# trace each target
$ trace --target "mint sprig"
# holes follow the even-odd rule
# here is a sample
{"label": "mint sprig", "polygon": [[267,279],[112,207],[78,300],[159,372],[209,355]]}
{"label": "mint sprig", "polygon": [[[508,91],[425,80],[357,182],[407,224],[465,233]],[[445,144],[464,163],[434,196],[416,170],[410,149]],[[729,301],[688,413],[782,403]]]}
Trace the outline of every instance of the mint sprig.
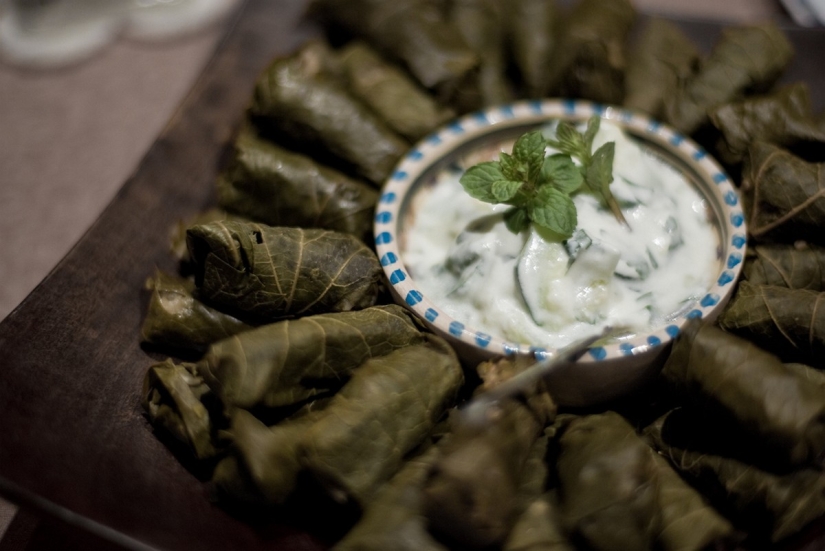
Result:
{"label": "mint sprig", "polygon": [[532,131],[521,136],[514,144],[511,154],[501,153],[499,161],[481,163],[468,169],[460,179],[462,186],[471,196],[484,202],[508,204],[512,206],[503,216],[508,229],[516,233],[525,230],[532,222],[556,232],[566,237],[572,235],[577,223],[576,210],[570,195],[582,186],[583,174],[568,155],[545,156],[547,142],[540,131]]}
{"label": "mint sprig", "polygon": [[556,134],[556,140],[548,139],[546,144],[580,161],[584,181],[584,185],[586,189],[598,197],[605,206],[609,208],[618,222],[629,228],[628,224],[617,201],[608,187],[613,180],[612,170],[615,150],[615,142],[605,143],[594,152],[592,152],[593,141],[599,129],[600,117],[595,116],[588,119],[587,128],[583,134],[579,133],[569,122],[563,121],[558,124]]}
{"label": "mint sprig", "polygon": [[[511,153],[501,153],[498,161],[484,162],[469,168],[459,181],[470,196],[485,202],[512,205],[504,214],[505,224],[510,231],[518,233],[527,229],[531,222],[551,230],[566,238],[572,235],[577,225],[577,213],[571,195],[583,187],[604,201],[623,224],[627,224],[608,186],[613,180],[612,171],[614,146],[612,142],[604,145],[591,155],[592,143],[599,126],[599,116],[589,119],[585,133],[580,133],[571,125],[565,122],[559,123],[555,141],[546,139],[539,130],[528,132],[517,139]],[[562,153],[545,156],[548,144]],[[579,159],[581,166],[574,164],[573,158]]]}

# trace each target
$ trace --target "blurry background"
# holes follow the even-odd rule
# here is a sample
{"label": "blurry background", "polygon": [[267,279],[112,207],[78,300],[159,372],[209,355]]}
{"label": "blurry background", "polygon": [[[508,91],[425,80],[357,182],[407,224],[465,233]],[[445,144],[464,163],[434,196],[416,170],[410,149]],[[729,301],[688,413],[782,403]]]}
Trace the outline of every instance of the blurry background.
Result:
{"label": "blurry background", "polygon": [[[215,0],[215,6],[206,5],[213,0],[121,0],[146,4],[197,3],[188,26],[181,11],[168,15],[167,22],[177,18],[178,25],[165,25],[163,17],[130,23],[100,24],[86,34],[97,33],[99,44],[51,43],[60,27],[48,27],[53,21],[16,20],[16,24],[45,24],[44,45],[35,58],[25,59],[14,45],[5,44],[7,56],[16,56],[17,63],[0,63],[0,273],[0,320],[8,315],[51,270],[88,229],[130,175],[190,89],[231,22],[233,11],[242,0]],[[744,22],[768,19],[788,20],[779,0],[633,0],[641,12],[731,22]],[[24,40],[8,28],[9,10],[19,5],[54,7],[63,0],[0,0],[0,39]],[[0,498],[0,551],[26,549],[26,541],[13,541],[3,537],[17,509]],[[54,52],[77,53],[77,59],[61,66],[45,68]],[[112,13],[113,0],[67,0],[86,3]],[[26,540],[26,535],[19,532],[13,538]]]}

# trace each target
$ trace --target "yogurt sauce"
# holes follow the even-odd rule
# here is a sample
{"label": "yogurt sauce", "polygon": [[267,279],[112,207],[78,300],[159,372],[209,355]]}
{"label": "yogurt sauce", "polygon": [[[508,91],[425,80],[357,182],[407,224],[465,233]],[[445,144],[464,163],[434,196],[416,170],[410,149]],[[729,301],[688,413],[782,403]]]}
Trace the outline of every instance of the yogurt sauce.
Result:
{"label": "yogurt sauce", "polygon": [[492,205],[469,197],[460,184],[461,169],[446,169],[437,175],[435,185],[415,205],[415,217],[408,229],[403,259],[422,292],[449,315],[471,327],[510,341],[554,348],[591,335],[607,326],[627,328],[628,336],[658,326],[678,314],[706,292],[716,271],[718,238],[708,220],[706,201],[678,171],[627,137],[620,128],[603,120],[593,146],[594,151],[605,142],[615,141],[614,178],[611,188],[631,229],[623,226],[588,192],[574,195],[579,225],[572,238],[565,240],[535,227],[517,236],[507,230],[501,217],[508,205]]}

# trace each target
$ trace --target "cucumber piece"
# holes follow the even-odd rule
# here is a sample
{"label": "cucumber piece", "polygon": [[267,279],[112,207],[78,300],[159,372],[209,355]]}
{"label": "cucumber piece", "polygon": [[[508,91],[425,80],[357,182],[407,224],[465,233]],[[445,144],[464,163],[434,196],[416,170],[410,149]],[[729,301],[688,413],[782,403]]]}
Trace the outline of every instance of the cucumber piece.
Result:
{"label": "cucumber piece", "polygon": [[669,216],[665,222],[664,228],[670,239],[668,250],[672,251],[684,244],[683,235],[680,227],[675,217]]}
{"label": "cucumber piece", "polygon": [[628,280],[634,280],[643,281],[650,275],[651,269],[650,263],[642,258],[633,258],[631,259],[620,259],[614,272],[617,277]]}
{"label": "cucumber piece", "polygon": [[620,252],[613,248],[597,242],[591,242],[590,246],[579,251],[576,259],[568,266],[570,258],[563,244],[547,241],[531,229],[531,235],[522,251],[517,266],[518,284],[530,315],[538,325],[559,328],[576,321],[594,323],[599,319],[604,301],[608,299],[611,280],[620,257]]}
{"label": "cucumber piece", "polygon": [[556,309],[551,302],[552,286],[566,273],[570,259],[562,243],[550,242],[541,237],[535,229],[531,228],[529,237],[523,248],[517,263],[516,273],[518,285],[528,311],[533,319],[538,325],[542,325],[552,319],[551,311]]}
{"label": "cucumber piece", "polygon": [[578,257],[579,253],[588,248],[592,245],[592,240],[586,232],[581,229],[577,229],[570,238],[564,241],[564,247],[572,262]]}
{"label": "cucumber piece", "polygon": [[445,262],[445,267],[449,272],[458,277],[470,266],[475,263],[480,259],[480,253],[477,249],[476,242],[466,232],[462,232],[457,238],[455,243],[451,249]]}

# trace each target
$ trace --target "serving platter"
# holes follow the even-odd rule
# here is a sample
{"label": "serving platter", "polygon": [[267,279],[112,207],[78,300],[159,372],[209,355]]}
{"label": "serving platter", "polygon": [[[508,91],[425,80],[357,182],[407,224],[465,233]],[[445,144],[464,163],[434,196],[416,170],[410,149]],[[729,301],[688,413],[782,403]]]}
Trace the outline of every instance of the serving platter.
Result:
{"label": "serving platter", "polygon": [[[175,457],[174,449],[156,437],[143,415],[139,400],[143,376],[155,356],[140,347],[139,332],[146,304],[142,284],[156,266],[167,269],[175,267],[168,251],[169,228],[179,220],[207,207],[213,200],[214,180],[226,146],[249,99],[256,76],[273,56],[290,51],[315,31],[301,22],[306,0],[249,0],[191,93],[131,177],[87,234],[22,304],[0,324],[0,494],[127,549],[242,549],[321,550],[329,544],[322,528],[307,533],[276,515],[266,519],[244,520],[211,502],[207,485]],[[798,55],[783,80],[809,82],[816,110],[825,108],[825,73],[818,67],[825,50],[825,31],[787,28]],[[717,23],[676,21],[696,43],[708,51],[722,27]]]}

